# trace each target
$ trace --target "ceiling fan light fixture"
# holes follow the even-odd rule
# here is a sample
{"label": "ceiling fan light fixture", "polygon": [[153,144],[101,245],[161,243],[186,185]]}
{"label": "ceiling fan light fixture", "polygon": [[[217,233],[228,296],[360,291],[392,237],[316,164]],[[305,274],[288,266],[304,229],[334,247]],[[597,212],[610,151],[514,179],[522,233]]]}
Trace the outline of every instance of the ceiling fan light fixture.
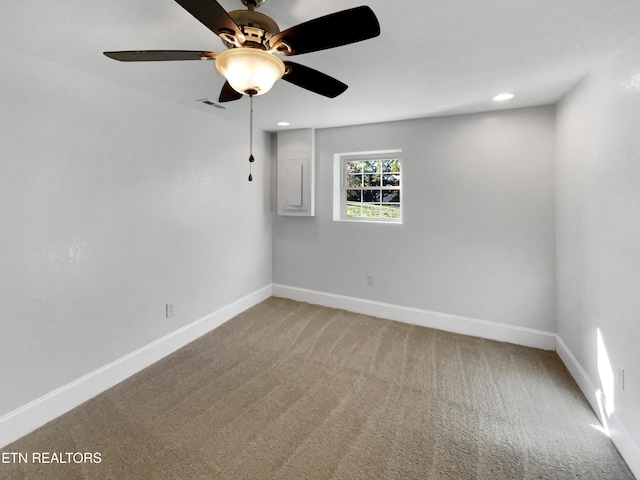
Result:
{"label": "ceiling fan light fixture", "polygon": [[285,66],[281,59],[258,48],[242,47],[227,50],[219,54],[215,62],[217,70],[229,83],[233,89],[242,94],[261,95],[269,91],[277,80],[285,74]]}

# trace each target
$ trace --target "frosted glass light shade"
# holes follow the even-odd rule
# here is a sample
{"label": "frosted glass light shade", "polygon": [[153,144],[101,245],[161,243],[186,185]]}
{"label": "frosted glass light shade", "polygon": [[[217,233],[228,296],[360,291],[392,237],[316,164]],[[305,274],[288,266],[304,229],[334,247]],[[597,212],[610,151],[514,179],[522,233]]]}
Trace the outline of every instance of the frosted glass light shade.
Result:
{"label": "frosted glass light shade", "polygon": [[246,47],[240,47],[227,50],[219,54],[215,61],[216,68],[222,76],[226,78],[232,88],[238,92],[244,94],[251,92],[257,96],[268,92],[276,81],[282,77],[285,71],[284,62],[274,55],[258,49]]}

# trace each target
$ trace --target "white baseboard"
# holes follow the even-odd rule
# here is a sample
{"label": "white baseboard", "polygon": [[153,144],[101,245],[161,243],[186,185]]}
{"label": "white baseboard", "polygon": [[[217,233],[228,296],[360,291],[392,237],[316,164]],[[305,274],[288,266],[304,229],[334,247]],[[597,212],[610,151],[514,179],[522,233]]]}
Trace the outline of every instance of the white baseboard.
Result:
{"label": "white baseboard", "polygon": [[243,311],[270,297],[272,292],[272,286],[268,285],[224,307],[149,344],[37,399],[11,412],[0,417],[0,448],[7,445],[119,383],[221,325]]}
{"label": "white baseboard", "polygon": [[549,350],[556,350],[556,337],[554,333],[471,318],[385,303],[282,285],[274,283],[272,295],[355,312],[446,331]]}
{"label": "white baseboard", "polygon": [[602,400],[598,398],[598,393],[599,389],[596,383],[592,380],[565,343],[560,336],[557,336],[557,342],[556,351],[574,379],[599,419],[605,430],[617,448],[623,458],[636,478],[640,479],[640,446],[635,442],[622,423],[615,411],[611,415],[607,415],[602,404]]}
{"label": "white baseboard", "polygon": [[557,335],[557,342],[556,351],[583,393],[589,403],[596,414],[600,417],[600,407],[596,393],[598,389],[597,389],[596,385],[591,379],[572,353],[561,338]]}

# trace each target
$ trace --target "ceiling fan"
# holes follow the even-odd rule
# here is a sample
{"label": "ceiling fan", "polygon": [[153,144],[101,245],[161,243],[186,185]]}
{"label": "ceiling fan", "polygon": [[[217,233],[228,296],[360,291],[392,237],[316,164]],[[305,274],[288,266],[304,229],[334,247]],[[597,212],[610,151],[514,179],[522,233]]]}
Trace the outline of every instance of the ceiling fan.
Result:
{"label": "ceiling fan", "polygon": [[[328,49],[376,37],[380,34],[380,27],[376,16],[367,5],[341,11],[311,20],[281,31],[275,21],[268,16],[255,11],[266,0],[240,0],[248,9],[228,12],[215,0],[175,0],[185,9],[220,38],[230,48],[220,53],[209,51],[161,50],[123,51],[103,52],[107,57],[124,62],[192,60],[213,60],[218,71],[226,79],[219,97],[219,103],[237,100],[247,94],[250,98],[250,166],[254,161],[252,150],[253,96],[265,94],[279,78],[315,93],[331,98],[341,95],[348,87],[343,82],[316,70],[294,62],[281,60],[276,54],[286,57]],[[251,170],[248,179],[252,181]]]}
{"label": "ceiling fan", "polygon": [[226,80],[219,97],[220,103],[236,100],[245,95],[251,96],[265,94],[279,78],[312,92],[331,98],[338,96],[348,88],[346,84],[321,72],[297,63],[281,60],[276,53],[286,57],[328,49],[376,37],[381,33],[377,17],[367,5],[341,11],[311,20],[281,31],[275,21],[266,15],[255,11],[266,0],[240,0],[249,9],[227,12],[216,0],[175,0],[203,24],[222,39],[229,49],[220,53],[208,51],[160,50],[126,51],[104,52],[110,58],[124,62],[194,60],[214,60],[218,71]]}

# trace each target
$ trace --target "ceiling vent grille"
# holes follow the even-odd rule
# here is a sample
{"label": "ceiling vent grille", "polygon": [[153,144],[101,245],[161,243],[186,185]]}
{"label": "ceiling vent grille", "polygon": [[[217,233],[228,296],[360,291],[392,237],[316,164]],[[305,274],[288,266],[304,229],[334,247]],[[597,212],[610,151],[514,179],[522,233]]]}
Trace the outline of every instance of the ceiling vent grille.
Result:
{"label": "ceiling vent grille", "polygon": [[201,100],[197,100],[197,101],[207,105],[209,105],[219,109],[225,110],[227,108],[224,106],[219,104],[212,101],[208,99],[199,99]]}

